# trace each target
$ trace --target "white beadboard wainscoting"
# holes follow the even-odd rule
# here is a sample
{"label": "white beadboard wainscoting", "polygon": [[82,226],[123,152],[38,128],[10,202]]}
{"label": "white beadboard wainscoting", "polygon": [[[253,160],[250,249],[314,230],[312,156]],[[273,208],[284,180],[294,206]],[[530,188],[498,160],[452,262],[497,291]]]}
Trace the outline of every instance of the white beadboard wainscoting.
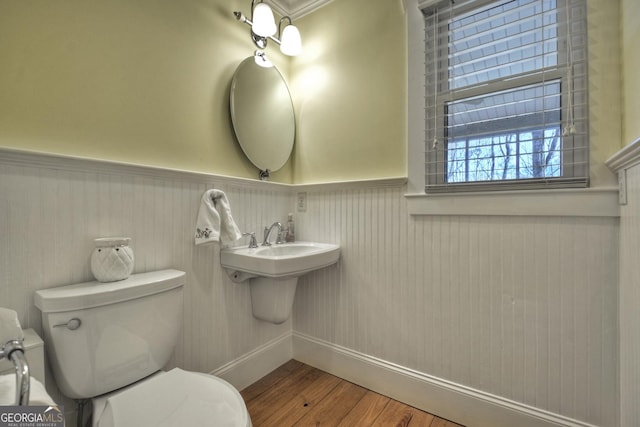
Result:
{"label": "white beadboard wainscoting", "polygon": [[[226,192],[239,228],[243,231],[258,231],[275,220],[285,221],[293,200],[289,186],[254,181],[30,153],[0,150],[0,305],[17,310],[22,326],[33,328],[42,336],[40,311],[32,303],[35,290],[92,280],[90,261],[94,238],[109,236],[129,236],[135,255],[134,273],[170,268],[187,272],[187,283],[184,290],[184,330],[171,364],[186,369],[204,372],[217,370],[270,343],[280,343],[284,333],[290,350],[267,352],[272,358],[254,366],[243,365],[244,375],[235,385],[241,389],[291,358],[290,342],[291,320],[279,326],[259,321],[252,317],[248,285],[232,283],[220,267],[218,245],[194,246],[194,229],[201,196],[206,189],[216,187]],[[49,375],[47,381],[53,397],[69,411],[67,421],[74,423],[72,402],[61,398],[53,383],[53,378]]]}
{"label": "white beadboard wainscoting", "polygon": [[622,189],[621,194],[622,201],[620,223],[620,287],[619,291],[620,309],[619,333],[620,339],[620,427],[636,427],[640,425],[640,279],[640,138],[626,147],[607,161],[608,166],[619,175]]}
{"label": "white beadboard wainscoting", "polygon": [[338,243],[342,248],[340,264],[301,277],[294,305],[294,355],[297,359],[468,426],[617,426],[618,398],[618,340],[617,335],[618,233],[619,219],[615,216],[600,217],[454,216],[412,216],[407,213],[404,183],[383,185],[301,186],[295,191],[307,193],[307,211],[297,213],[299,239]]}
{"label": "white beadboard wainscoting", "polygon": [[[404,178],[320,185],[285,185],[204,174],[0,149],[0,305],[16,309],[23,325],[41,331],[39,311],[33,306],[33,290],[90,280],[89,260],[95,237],[130,235],[136,258],[135,273],[171,267],[187,271],[184,305],[184,330],[171,365],[203,372],[214,372],[242,388],[293,356],[307,363],[469,426],[616,426],[618,413],[618,218],[614,216],[411,216],[408,212]],[[218,246],[194,247],[192,234],[200,198],[205,189],[216,187],[226,192],[241,230],[257,232],[275,220],[285,221],[288,212],[294,211],[298,239],[341,244],[343,254],[338,264],[300,278],[292,320],[276,326],[252,318],[248,285],[232,283],[220,267]],[[295,211],[298,193],[306,193],[306,211]],[[72,412],[72,402],[63,401]]]}

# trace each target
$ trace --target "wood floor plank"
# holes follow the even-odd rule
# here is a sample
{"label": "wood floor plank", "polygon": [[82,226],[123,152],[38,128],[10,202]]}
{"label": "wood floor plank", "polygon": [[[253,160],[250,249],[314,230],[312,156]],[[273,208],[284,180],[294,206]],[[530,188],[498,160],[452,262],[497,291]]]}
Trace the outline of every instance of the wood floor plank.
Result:
{"label": "wood floor plank", "polygon": [[430,427],[430,426],[435,418],[435,416],[426,412],[419,410],[415,408],[411,408],[413,409],[413,414],[411,419],[409,423],[409,427]]}
{"label": "wood floor plank", "polygon": [[283,365],[282,365],[253,384],[244,389],[240,392],[245,402],[251,401],[256,397],[273,387],[278,382],[291,375],[295,371],[300,369],[304,365],[300,362],[292,359]]}
{"label": "wood floor plank", "polygon": [[276,411],[261,424],[262,427],[275,427],[292,426],[316,407],[321,400],[334,390],[339,383],[343,381],[339,378],[324,372],[320,371],[320,375],[317,379],[300,392]]}
{"label": "wood floor plank", "polygon": [[407,427],[413,415],[413,408],[394,400],[390,399],[390,400],[381,413],[371,425],[373,427]]}
{"label": "wood floor plank", "polygon": [[464,427],[363,388],[305,364],[293,360],[288,362],[245,389],[241,393],[247,405],[254,427],[329,426],[354,427]]}
{"label": "wood floor plank", "polygon": [[391,399],[387,397],[368,390],[366,394],[363,397],[342,420],[338,426],[341,427],[370,427]]}
{"label": "wood floor plank", "polygon": [[435,417],[433,421],[429,426],[430,427],[464,427],[451,421],[446,420],[438,417]]}
{"label": "wood floor plank", "polygon": [[302,427],[311,426],[337,426],[345,416],[362,398],[366,394],[367,390],[350,382],[344,381],[340,381],[338,385],[323,399],[319,402],[302,418],[294,425]]}
{"label": "wood floor plank", "polygon": [[288,377],[278,382],[271,388],[247,403],[247,408],[250,413],[255,427],[261,424],[269,417],[274,410],[278,410],[297,395],[302,390],[317,379],[323,372],[305,365]]}

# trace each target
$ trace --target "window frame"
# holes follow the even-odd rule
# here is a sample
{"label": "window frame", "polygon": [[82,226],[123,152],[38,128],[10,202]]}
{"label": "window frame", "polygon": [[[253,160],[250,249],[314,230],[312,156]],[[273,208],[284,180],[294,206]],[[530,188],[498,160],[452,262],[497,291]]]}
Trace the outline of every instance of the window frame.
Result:
{"label": "window frame", "polygon": [[[581,146],[584,150],[584,169],[577,174],[581,177],[538,178],[450,183],[435,182],[429,180],[430,173],[427,156],[429,136],[427,130],[427,119],[425,112],[429,106],[425,76],[425,55],[428,41],[425,37],[425,20],[422,11],[440,4],[443,0],[404,0],[407,8],[408,40],[408,119],[409,123],[408,130],[408,189],[410,194],[423,194],[511,190],[547,189],[584,187],[588,186],[589,168],[589,147],[588,126]],[[449,91],[445,94],[449,102],[470,97],[521,87],[528,84],[537,84],[552,80],[560,80],[561,101],[567,98],[567,72],[555,66],[545,70],[544,77],[539,78],[534,74],[523,75],[493,83],[490,91],[483,86],[477,86],[455,90],[455,98],[450,97]],[[436,135],[440,141],[444,141],[444,108],[441,108],[437,120],[440,135]],[[558,64],[566,63],[566,51],[562,42],[563,37],[559,37],[558,48]],[[476,0],[470,2],[465,6],[472,9],[481,7],[495,0]],[[558,22],[562,22],[564,10],[559,8]],[[569,166],[565,155],[563,156],[564,170]],[[567,137],[563,143],[565,151],[569,144]],[[586,105],[586,119],[588,125],[588,105]],[[444,171],[440,171],[441,180],[444,179]],[[439,94],[439,102],[444,94]],[[586,55],[587,46],[583,47]],[[440,164],[445,164],[441,159]]]}

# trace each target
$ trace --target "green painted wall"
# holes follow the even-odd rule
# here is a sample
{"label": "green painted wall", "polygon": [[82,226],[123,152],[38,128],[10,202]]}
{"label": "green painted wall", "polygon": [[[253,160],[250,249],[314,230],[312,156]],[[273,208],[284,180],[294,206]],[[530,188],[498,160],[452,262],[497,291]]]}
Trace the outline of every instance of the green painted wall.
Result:
{"label": "green painted wall", "polygon": [[621,0],[621,36],[622,40],[623,104],[624,117],[623,124],[623,142],[625,145],[631,143],[640,137],[640,48],[638,44],[640,40],[640,2],[637,0]]}
{"label": "green painted wall", "polygon": [[588,72],[589,84],[590,156],[591,186],[617,186],[617,179],[605,164],[606,160],[622,148],[622,134],[621,126],[622,114],[620,60],[619,0],[587,0],[588,18],[589,67]]}
{"label": "green painted wall", "polygon": [[[250,2],[222,0],[110,0],[106,1],[68,0],[0,0],[0,146],[252,178],[257,177],[257,169],[245,158],[234,137],[230,123],[228,101],[230,83],[235,67],[255,50],[248,35],[248,27],[237,22],[231,12],[238,9],[248,14]],[[290,161],[281,171],[272,176],[274,181],[291,182],[292,170]],[[275,48],[268,49],[279,53],[271,57],[286,75],[289,63]]]}
{"label": "green painted wall", "polygon": [[[369,1],[365,0],[336,0],[299,21],[305,40],[305,53],[293,61],[293,94],[300,122],[294,166],[294,182],[302,183],[399,176],[407,175],[406,92],[407,65],[406,19],[402,0]],[[622,112],[620,75],[619,0],[588,0],[590,133],[591,147],[591,181],[594,186],[616,185],[615,178],[605,165],[604,161],[621,148],[621,122]],[[634,4],[637,0],[623,0]]]}
{"label": "green painted wall", "polygon": [[[249,1],[207,0],[112,0],[103,2],[80,0],[0,0],[0,146],[254,178],[258,170],[246,160],[232,132],[228,110],[229,85],[236,66],[255,50],[247,34],[249,28],[234,21],[232,10],[249,11]],[[402,0],[335,0],[295,22],[301,30],[305,52],[291,61],[272,46],[266,50],[290,83],[297,117],[297,137],[292,158],[272,181],[302,183],[407,176],[407,66],[406,17]],[[636,48],[638,8],[637,0],[589,0],[591,151],[592,181],[597,185],[616,184],[603,162],[622,146],[640,135],[640,123],[632,119],[640,114],[640,103],[635,96],[626,96],[623,104],[621,79],[626,94],[638,93],[640,82],[636,72],[640,56]],[[620,60],[620,38],[624,40],[624,60]],[[623,105],[625,112],[624,139],[622,127]]]}
{"label": "green painted wall", "polygon": [[301,32],[304,36],[304,52],[292,62],[292,90],[299,121],[294,167],[294,182],[301,183],[407,176],[406,126],[407,108],[406,21],[401,0],[372,1],[368,0],[341,0],[331,2],[299,21]]}

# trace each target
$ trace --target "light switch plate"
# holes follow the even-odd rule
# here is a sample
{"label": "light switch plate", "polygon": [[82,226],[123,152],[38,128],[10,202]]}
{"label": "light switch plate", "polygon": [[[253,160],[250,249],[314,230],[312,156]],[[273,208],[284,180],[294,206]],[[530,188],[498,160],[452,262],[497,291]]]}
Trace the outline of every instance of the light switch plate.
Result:
{"label": "light switch plate", "polygon": [[306,212],[307,208],[307,193],[305,192],[299,192],[298,194],[297,192],[297,197],[296,202],[297,212]]}

